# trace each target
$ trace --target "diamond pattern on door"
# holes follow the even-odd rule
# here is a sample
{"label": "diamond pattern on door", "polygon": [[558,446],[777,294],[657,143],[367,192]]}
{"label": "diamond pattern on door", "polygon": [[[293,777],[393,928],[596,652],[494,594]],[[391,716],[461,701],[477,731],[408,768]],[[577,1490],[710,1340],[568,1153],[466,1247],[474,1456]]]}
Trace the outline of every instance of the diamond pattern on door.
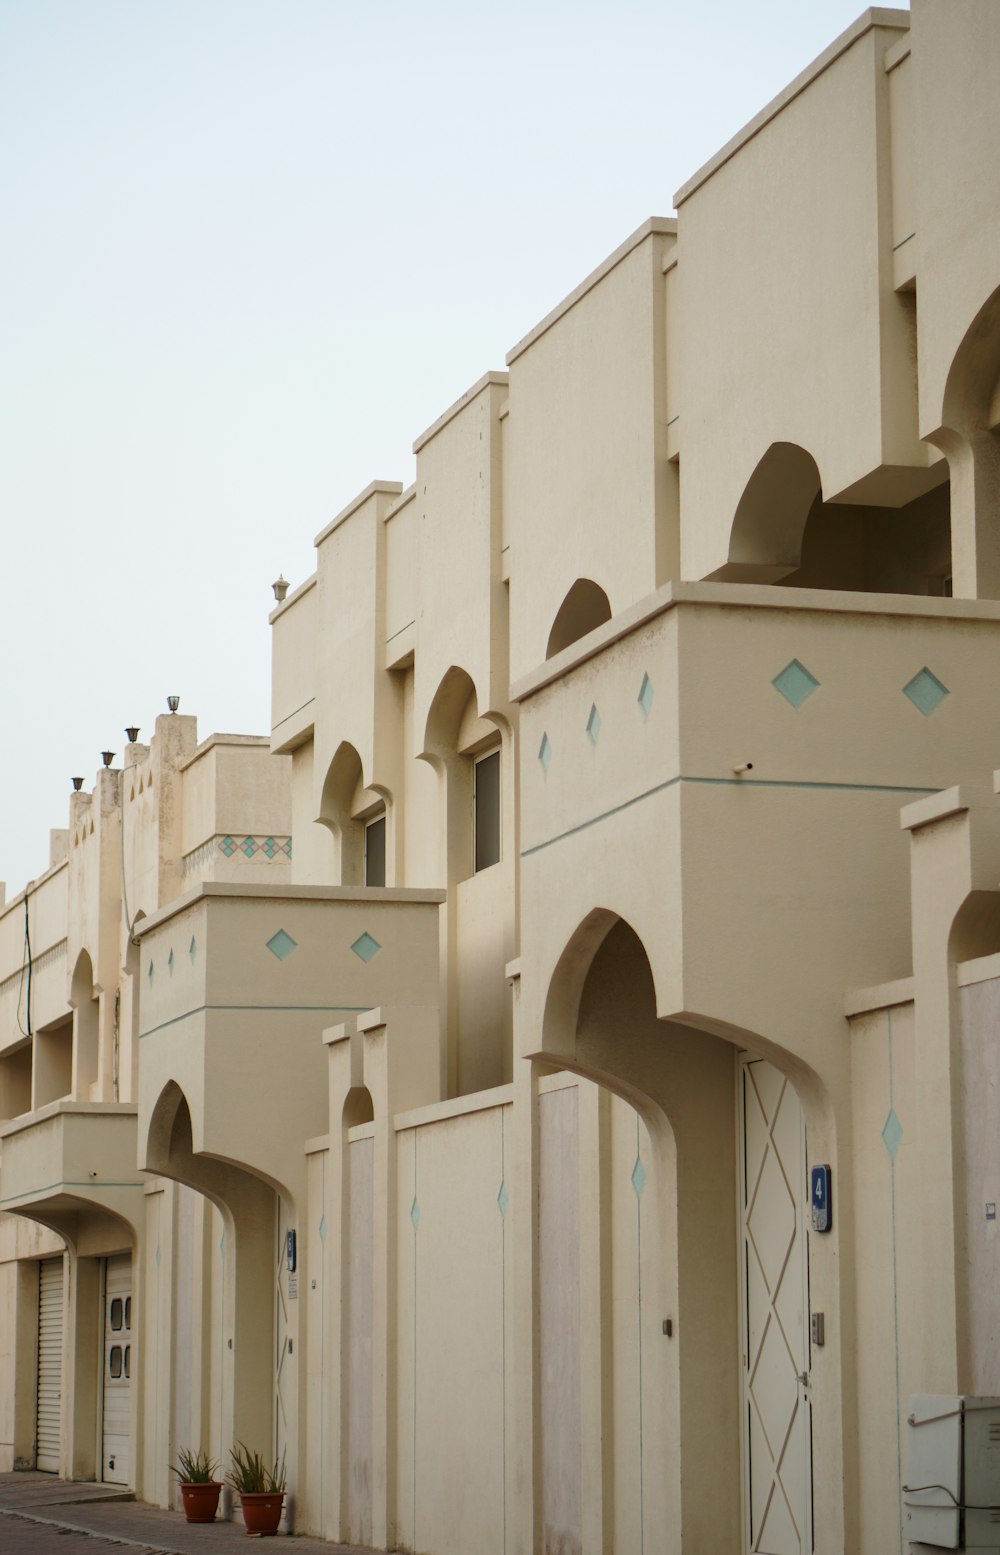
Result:
{"label": "diamond pattern on door", "polygon": [[287,1394],[291,1361],[289,1355],[289,1322],[286,1259],[286,1234],[289,1227],[288,1208],[284,1199],[279,1196],[277,1202],[276,1230],[275,1317],[275,1347],[274,1392],[275,1420],[274,1447],[275,1459],[280,1463],[286,1456],[288,1405]]}
{"label": "diamond pattern on door", "polygon": [[740,1067],[742,1192],[741,1197],[741,1232],[743,1252],[743,1402],[747,1532],[746,1547],[750,1555],[806,1555],[811,1548],[811,1418],[806,1386],[808,1351],[806,1305],[805,1154],[802,1112],[793,1087],[777,1069],[761,1060],[743,1060]]}

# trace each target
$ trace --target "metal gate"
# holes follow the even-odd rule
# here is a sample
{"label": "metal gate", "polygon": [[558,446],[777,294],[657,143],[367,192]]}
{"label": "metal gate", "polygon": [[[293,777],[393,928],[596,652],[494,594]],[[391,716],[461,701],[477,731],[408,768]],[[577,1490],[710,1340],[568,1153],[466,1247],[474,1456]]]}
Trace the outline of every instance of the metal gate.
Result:
{"label": "metal gate", "polygon": [[807,1240],[805,1225],[805,1130],[800,1104],[791,1083],[775,1068],[762,1060],[740,1059],[740,1109],[742,1353],[745,1544],[751,1555],[806,1555],[812,1548],[811,1479],[811,1412],[808,1394],[809,1361]]}
{"label": "metal gate", "polygon": [[129,1478],[129,1447],[133,1316],[131,1256],[127,1254],[108,1258],[105,1264],[105,1303],[103,1384],[102,1481],[127,1485]]}
{"label": "metal gate", "polygon": [[280,1194],[277,1198],[275,1272],[274,1426],[274,1450],[276,1460],[280,1462],[286,1457],[291,1371],[289,1332],[289,1300],[297,1295],[297,1272],[293,1272],[289,1266],[287,1235],[289,1230],[288,1206]]}
{"label": "metal gate", "polygon": [[36,1411],[36,1466],[40,1471],[58,1473],[60,1468],[62,1373],[63,1368],[64,1290],[63,1258],[57,1257],[39,1262],[39,1294]]}

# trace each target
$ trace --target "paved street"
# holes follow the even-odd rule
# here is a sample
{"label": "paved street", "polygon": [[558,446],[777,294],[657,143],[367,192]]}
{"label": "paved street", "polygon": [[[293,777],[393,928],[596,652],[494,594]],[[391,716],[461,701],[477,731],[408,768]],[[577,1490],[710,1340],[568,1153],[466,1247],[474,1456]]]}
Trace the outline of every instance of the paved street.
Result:
{"label": "paved street", "polygon": [[[235,1555],[235,1548],[246,1549],[246,1534],[241,1524],[220,1521],[210,1525],[188,1525],[181,1513],[149,1506],[110,1486],[68,1483],[36,1472],[0,1475],[0,1553],[8,1555],[96,1555],[100,1551],[124,1548],[167,1555]],[[295,1538],[296,1555],[367,1555],[356,1548],[308,1538]]]}

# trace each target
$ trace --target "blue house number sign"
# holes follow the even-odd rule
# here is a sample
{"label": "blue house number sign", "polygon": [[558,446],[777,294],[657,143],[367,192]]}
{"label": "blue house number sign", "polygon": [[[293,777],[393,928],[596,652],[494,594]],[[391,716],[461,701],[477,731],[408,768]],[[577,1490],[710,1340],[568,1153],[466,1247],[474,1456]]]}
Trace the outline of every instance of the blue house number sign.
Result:
{"label": "blue house number sign", "polygon": [[831,1170],[830,1165],[819,1165],[811,1168],[811,1200],[812,1230],[824,1233],[829,1231],[832,1225]]}

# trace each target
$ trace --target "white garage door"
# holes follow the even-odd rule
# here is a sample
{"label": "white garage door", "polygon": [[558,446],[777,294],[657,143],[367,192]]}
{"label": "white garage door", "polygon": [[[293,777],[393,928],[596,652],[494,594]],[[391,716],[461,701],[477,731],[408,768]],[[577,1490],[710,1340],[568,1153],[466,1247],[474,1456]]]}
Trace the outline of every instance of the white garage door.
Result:
{"label": "white garage door", "polygon": [[132,1365],[133,1315],[131,1255],[121,1255],[106,1259],[103,1397],[103,1439],[102,1478],[105,1482],[127,1484],[129,1478],[130,1382]]}
{"label": "white garage door", "polygon": [[41,1260],[39,1267],[39,1309],[36,1406],[36,1463],[38,1470],[58,1474],[60,1467],[61,1410],[63,1335],[63,1258]]}

